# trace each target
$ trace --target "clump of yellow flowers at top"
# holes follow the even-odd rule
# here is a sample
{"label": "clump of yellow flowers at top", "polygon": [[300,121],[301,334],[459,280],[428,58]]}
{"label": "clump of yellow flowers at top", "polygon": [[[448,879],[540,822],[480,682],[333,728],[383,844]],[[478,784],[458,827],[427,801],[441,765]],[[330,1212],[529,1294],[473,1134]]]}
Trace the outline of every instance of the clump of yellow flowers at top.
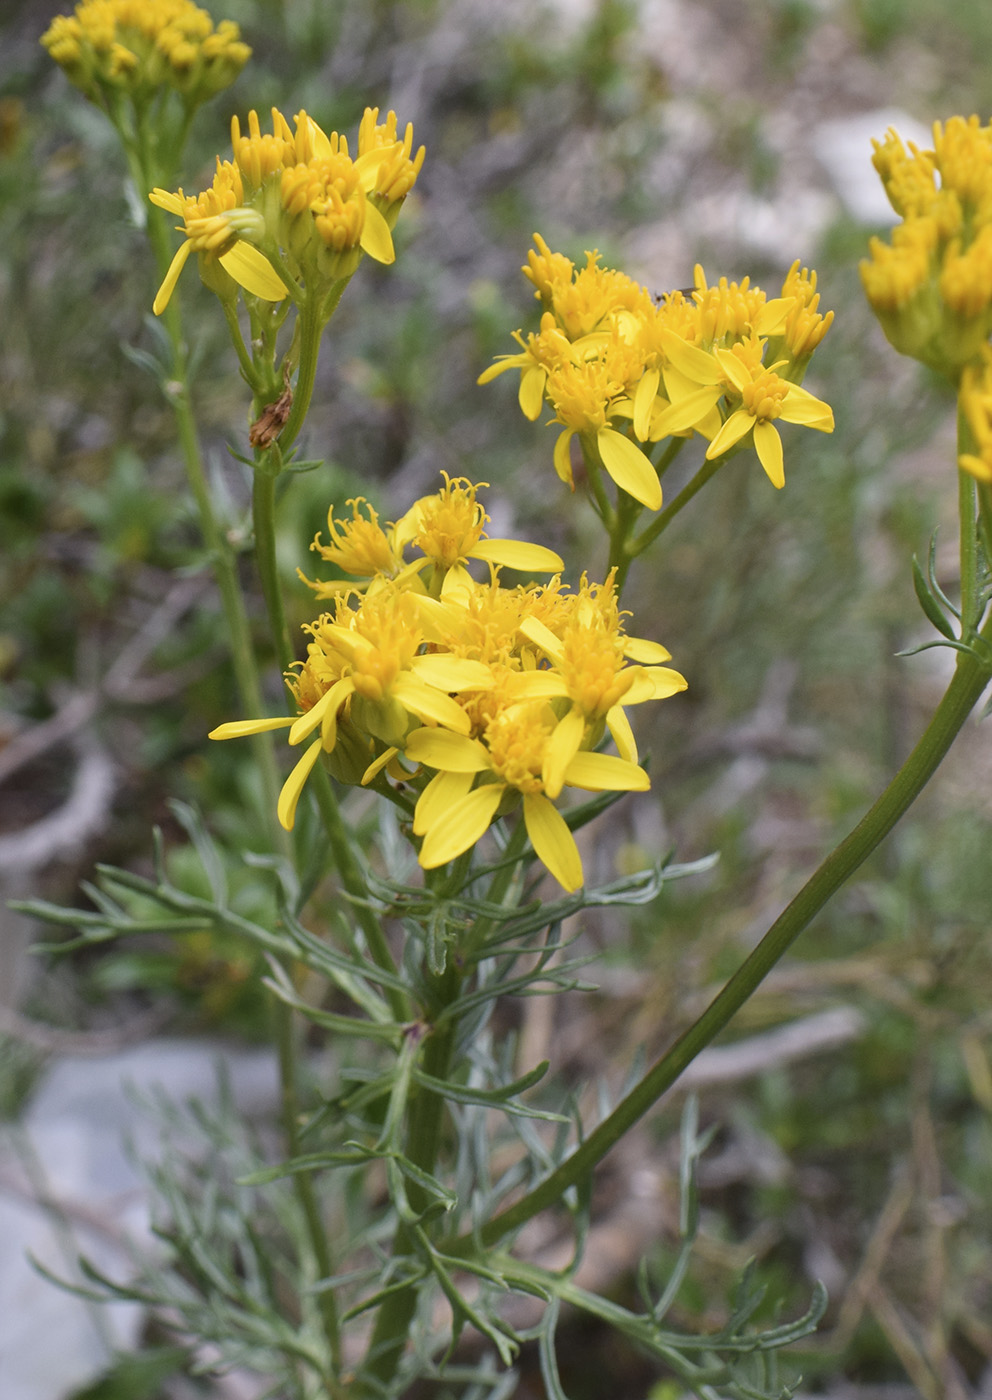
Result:
{"label": "clump of yellow flowers at top", "polygon": [[391,232],[404,199],[413,187],[425,156],[423,146],[414,155],[412,125],[401,134],[393,111],[380,123],[378,109],[367,108],[358,129],[357,154],[352,158],[345,135],[325,132],[305,111],[298,112],[291,127],[281,112],[272,108],[272,133],[263,133],[256,112],[249,112],[247,134],[234,116],[231,126],[233,161],[218,161],[211,187],[195,195],[154,189],[151,202],[179,217],[185,238],[154,301],[154,311],[163,312],[190,253],[200,253],[201,275],[222,299],[234,297],[238,286],[265,300],[301,302],[305,296],[333,288],[352,275],[363,253],[384,264],[395,260]]}
{"label": "clump of yellow flowers at top", "polygon": [[[663,645],[627,635],[612,577],[571,590],[560,581],[561,558],[543,546],[488,538],[477,485],[447,478],[440,491],[417,502],[401,520],[383,529],[374,510],[361,498],[351,501],[351,519],[328,516],[330,543],[313,542],[320,557],[353,577],[310,585],[334,606],[307,626],[307,656],[286,677],[299,713],[293,716],[232,722],[213,730],[211,738],[226,739],[287,727],[290,745],[311,741],[283,787],[278,807],[281,824],[291,829],[303,786],[320,758],[341,782],[389,783],[416,796],[410,815],[422,867],[444,866],[474,846],[498,817],[520,808],[534,852],[564,888],[574,890],[583,883],[582,862],[573,836],[556,803],[566,787],[598,792],[649,789],[626,711],[629,706],[674,695],[686,686]],[[555,575],[548,582],[509,587],[501,582],[501,567]],[[478,582],[466,567],[471,559],[482,560],[489,577]],[[608,735],[617,752],[597,751]]]}
{"label": "clump of yellow flowers at top", "polygon": [[215,27],[209,14],[190,0],[81,0],[71,16],[56,16],[40,41],[74,84],[92,101],[105,102],[124,95],[146,102],[162,88],[177,91],[192,108],[230,85],[249,59],[252,50],[241,39],[238,24],[226,19]]}
{"label": "clump of yellow flowers at top", "polygon": [[538,332],[516,336],[521,352],[501,357],[479,377],[483,384],[512,367],[521,370],[519,404],[526,417],[536,421],[546,404],[559,431],[552,454],[558,477],[573,486],[571,443],[577,437],[589,464],[601,463],[617,487],[651,511],[661,509],[662,489],[651,448],[664,438],[700,435],[707,440],[706,458],[711,461],[750,442],[774,486],[784,485],[783,449],[776,425],[781,420],[828,432],[833,428],[832,409],[800,386],[811,355],[831,325],[833,313],[819,313],[815,274],[793,264],[777,297],[771,298],[747,279],[710,286],[697,265],[693,289],[668,292],[658,298],[621,272],[601,266],[597,251],[589,252],[581,269],[537,235],[524,270],[544,308]]}
{"label": "clump of yellow flowers at top", "polygon": [[964,439],[958,465],[984,483],[992,482],[992,290],[992,127],[973,115],[934,123],[931,150],[904,143],[893,128],[875,146],[873,161],[894,210],[901,218],[888,243],[875,236],[860,270],[867,297],[888,339],[897,350],[922,362],[958,386]]}
{"label": "clump of yellow flowers at top", "polygon": [[933,149],[922,150],[912,143],[907,146],[892,128],[875,147],[873,161],[893,208],[903,221],[893,230],[891,244],[874,237],[860,273],[869,300],[893,346],[956,381],[962,368],[978,354],[992,331],[992,129],[973,116],[967,120],[957,115],[933,127]]}

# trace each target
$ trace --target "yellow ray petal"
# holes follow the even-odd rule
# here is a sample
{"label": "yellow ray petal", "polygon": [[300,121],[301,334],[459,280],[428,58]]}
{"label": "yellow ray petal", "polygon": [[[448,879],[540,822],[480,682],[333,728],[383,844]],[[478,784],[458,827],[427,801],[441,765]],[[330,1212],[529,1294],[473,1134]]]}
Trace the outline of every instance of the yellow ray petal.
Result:
{"label": "yellow ray petal", "polygon": [[392,264],[395,260],[395,251],[389,227],[382,213],[371,201],[367,199],[365,209],[365,218],[359,245],[371,257],[382,264]]}
{"label": "yellow ray petal", "polygon": [[540,793],[524,794],[523,809],[526,829],[536,854],[557,881],[569,892],[579,888],[584,881],[581,858],[573,836],[564,819],[549,799]]}
{"label": "yellow ray petal", "polygon": [[741,408],[730,415],[710,443],[705,456],[707,460],[712,460],[728,451],[752,429],[756,421],[754,417]]}
{"label": "yellow ray petal", "polygon": [[182,217],[184,213],[184,201],[178,194],[156,187],[148,196],[150,201],[155,205],[177,216]]}
{"label": "yellow ray petal", "polygon": [[644,373],[638,383],[635,391],[633,403],[633,423],[635,433],[639,440],[645,441],[648,435],[653,402],[658,392],[660,380],[660,370],[656,368]]}
{"label": "yellow ray petal", "polygon": [[551,549],[540,545],[509,539],[484,539],[479,541],[472,553],[472,557],[523,572],[560,572],[564,567],[561,557]]}
{"label": "yellow ray petal", "polygon": [[634,637],[626,637],[623,649],[625,657],[641,664],[651,665],[661,663],[671,659],[671,654],[664,646],[649,639]]}
{"label": "yellow ray petal", "polygon": [[756,423],[754,430],[754,446],[762,466],[774,486],[780,490],[784,485],[784,461],[781,437],[771,421],[761,421]]}
{"label": "yellow ray petal", "polygon": [[266,257],[252,245],[240,239],[228,252],[220,256],[219,261],[232,278],[249,293],[267,301],[275,302],[284,300],[288,295],[287,288]]}
{"label": "yellow ray petal", "polygon": [[153,302],[153,313],[160,316],[167,306],[175,288],[180,274],[192,250],[192,243],[187,239],[180,247],[174,257]]}
{"label": "yellow ray petal", "polygon": [[647,773],[636,765],[619,757],[603,753],[581,752],[574,757],[565,774],[565,781],[568,785],[592,791],[645,791],[649,789],[650,783]]}
{"label": "yellow ray petal", "polygon": [[297,762],[283,786],[278,799],[277,812],[278,820],[285,830],[292,830],[294,824],[297,805],[305,783],[322,750],[321,740],[316,740]]}
{"label": "yellow ray petal", "polygon": [[296,716],[227,722],[210,731],[207,738],[221,740],[248,736],[292,726],[296,721]]}
{"label": "yellow ray petal", "polygon": [[618,487],[651,510],[659,510],[662,503],[662,489],[655,469],[647,457],[635,443],[614,429],[602,428],[597,432],[597,445],[605,468]]}
{"label": "yellow ray petal", "polygon": [[608,711],[606,717],[606,724],[622,759],[636,765],[638,761],[638,753],[636,743],[631,726],[622,705],[617,704]]}
{"label": "yellow ray petal", "polygon": [[416,836],[423,836],[442,817],[447,809],[467,795],[474,782],[474,774],[457,772],[437,772],[421,793],[414,812],[413,831]]}
{"label": "yellow ray petal", "polygon": [[633,672],[628,690],[624,693],[621,703],[625,706],[642,703],[647,701],[667,698],[686,689],[687,683],[684,677],[672,668],[658,666],[630,668]]}
{"label": "yellow ray petal", "polygon": [[661,342],[666,355],[677,370],[696,383],[706,385],[717,384],[722,378],[722,369],[712,354],[689,342],[669,329],[661,329]]}
{"label": "yellow ray petal", "polygon": [[713,408],[724,392],[720,386],[708,386],[696,389],[674,401],[651,422],[652,435],[659,440],[663,437],[681,433],[697,426]]}
{"label": "yellow ray petal", "polygon": [[441,725],[458,733],[468,735],[471,726],[467,713],[450,697],[421,681],[411,672],[405,672],[397,676],[390,689],[392,698],[423,722]]}
{"label": "yellow ray petal", "polygon": [[440,728],[426,727],[412,731],[407,737],[404,748],[407,758],[413,762],[444,771],[474,774],[488,768],[488,756],[485,748],[478,740]]}
{"label": "yellow ray petal", "polygon": [[400,751],[395,747],[389,747],[366,769],[362,776],[361,785],[366,786],[373,781],[380,771],[390,765]]}
{"label": "yellow ray petal", "polygon": [[565,429],[557,438],[553,452],[553,462],[555,470],[560,479],[567,484],[574,490],[574,483],[570,455],[570,446],[573,433],[573,429]]}
{"label": "yellow ray petal", "polygon": [[544,622],[534,617],[525,617],[520,624],[519,631],[530,641],[541,649],[553,660],[560,663],[564,658],[562,643]]}
{"label": "yellow ray petal", "polygon": [[547,371],[542,366],[529,366],[523,370],[518,393],[518,400],[520,407],[526,418],[531,421],[536,421],[540,414],[544,399],[544,391],[547,378]]}
{"label": "yellow ray petal", "polygon": [[417,677],[440,691],[456,693],[465,690],[488,690],[493,688],[493,675],[490,667],[481,662],[442,653],[431,653],[414,658],[412,668]]}
{"label": "yellow ray petal", "polygon": [[564,784],[565,771],[579,750],[585,730],[585,722],[580,710],[573,708],[556,726],[545,748],[542,766],[542,783],[547,796],[553,800],[558,797]]}
{"label": "yellow ray petal", "polygon": [[434,822],[424,839],[419,858],[422,868],[429,869],[445,864],[473,846],[485,833],[494,817],[506,785],[496,783],[476,788],[452,805]]}

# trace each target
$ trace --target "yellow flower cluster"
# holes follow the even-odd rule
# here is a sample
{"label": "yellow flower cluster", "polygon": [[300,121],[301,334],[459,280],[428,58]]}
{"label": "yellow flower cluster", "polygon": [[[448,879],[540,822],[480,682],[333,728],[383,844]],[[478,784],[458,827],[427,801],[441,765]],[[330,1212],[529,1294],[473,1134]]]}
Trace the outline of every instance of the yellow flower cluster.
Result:
{"label": "yellow flower cluster", "polygon": [[185,238],[153,303],[157,315],[165,308],[190,252],[199,252],[205,280],[220,295],[236,295],[236,283],[254,295],[273,301],[302,297],[305,288],[320,289],[351,276],[364,252],[384,264],[395,260],[391,233],[403,201],[415,183],[424,158],[423,146],[413,155],[413,129],[409,123],[401,137],[393,111],[380,124],[378,109],[367,108],[359,127],[356,157],[350,156],[346,137],[334,131],[327,135],[304,110],[295,116],[292,129],[282,113],[272,108],[272,133],[262,133],[256,112],[249,112],[247,134],[234,116],[231,129],[233,161],[219,160],[211,187],[194,196],[154,189],[151,201],[182,219]]}
{"label": "yellow flower cluster", "polygon": [[94,101],[124,93],[141,100],[164,87],[177,90],[192,107],[232,84],[251,54],[250,48],[241,41],[237,23],[225,20],[215,28],[209,14],[190,0],[81,0],[70,16],[56,16],[40,41],[74,84]]}
{"label": "yellow flower cluster", "polygon": [[554,465],[560,478],[572,486],[571,443],[576,434],[589,458],[600,461],[617,486],[649,509],[661,508],[661,484],[649,454],[651,445],[666,437],[700,434],[709,441],[706,457],[711,461],[750,437],[766,472],[777,488],[784,483],[782,450],[775,424],[779,419],[830,432],[834,422],[830,407],[799,387],[810,357],[832,323],[833,313],[819,313],[815,274],[794,263],[776,299],[749,282],[708,284],[698,265],[692,291],[674,291],[657,298],[621,272],[600,266],[598,252],[589,252],[581,269],[537,235],[524,270],[544,308],[537,333],[514,333],[522,352],[501,357],[479,377],[484,384],[511,367],[521,370],[519,401],[525,416],[536,421],[546,402],[561,429],[554,447]]}
{"label": "yellow flower cluster", "polygon": [[[339,520],[329,511],[330,544],[313,543],[322,558],[355,575],[350,582],[311,585],[335,604],[304,629],[310,638],[306,658],[286,677],[299,710],[295,716],[225,723],[210,734],[219,740],[287,727],[291,745],[311,741],[281,790],[278,819],[289,830],[305,781],[322,755],[336,778],[353,784],[392,780],[418,793],[411,824],[423,868],[444,865],[476,845],[497,817],[519,806],[535,853],[566,890],[583,884],[582,861],[568,825],[555,804],[566,786],[592,791],[648,789],[625,707],[673,695],[686,687],[682,675],[662,664],[671,658],[660,644],[627,636],[611,578],[570,591],[560,580],[509,588],[500,583],[499,566],[548,574],[562,569],[559,557],[544,547],[488,538],[477,487],[462,479],[448,480],[436,495],[422,499],[397,523],[383,530],[373,509],[361,498],[351,501],[351,519]],[[474,581],[465,564],[473,557],[489,565],[488,581]],[[595,752],[608,730],[618,753]],[[410,545],[422,556],[405,560]]]}
{"label": "yellow flower cluster", "polygon": [[900,352],[912,356],[956,382],[963,366],[978,354],[992,331],[992,125],[982,125],[977,116],[954,117],[933,127],[933,149],[921,150],[911,143],[908,149],[893,129],[876,145],[873,160],[893,208],[903,221],[893,230],[891,244],[874,237],[860,269],[865,292],[890,342]]}

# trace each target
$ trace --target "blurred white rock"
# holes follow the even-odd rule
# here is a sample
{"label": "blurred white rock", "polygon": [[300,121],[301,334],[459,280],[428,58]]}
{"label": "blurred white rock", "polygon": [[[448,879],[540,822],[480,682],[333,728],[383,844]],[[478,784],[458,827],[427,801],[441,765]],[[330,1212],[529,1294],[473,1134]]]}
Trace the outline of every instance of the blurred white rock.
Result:
{"label": "blurred white rock", "polygon": [[896,223],[897,219],[871,161],[873,139],[881,141],[890,127],[895,129],[907,146],[911,142],[922,148],[932,148],[932,131],[902,110],[887,107],[821,122],[815,131],[814,146],[816,157],[829,176],[837,194],[849,214],[860,223],[869,226],[887,226]]}

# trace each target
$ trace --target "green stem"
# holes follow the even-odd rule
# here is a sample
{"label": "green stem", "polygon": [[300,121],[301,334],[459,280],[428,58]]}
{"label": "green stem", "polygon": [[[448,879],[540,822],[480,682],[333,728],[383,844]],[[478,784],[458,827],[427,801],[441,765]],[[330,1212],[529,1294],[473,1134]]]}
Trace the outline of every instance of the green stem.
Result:
{"label": "green stem", "polygon": [[629,543],[628,548],[631,558],[638,557],[664,531],[671,522],[715,474],[726,458],[719,457],[704,462],[695,475],[669,505],[662,510],[640,535]]}
{"label": "green stem", "polygon": [[[419,1299],[419,1291],[415,1283],[385,1298],[379,1310],[363,1368],[358,1377],[353,1392],[354,1400],[383,1400],[399,1366]],[[406,1156],[425,1172],[433,1172],[440,1147],[445,1103],[441,1093],[419,1088],[411,1104],[407,1138]],[[423,1070],[436,1079],[444,1080],[449,1076],[456,1036],[457,1018],[452,1017],[439,1027],[430,1031],[424,1043]],[[450,959],[446,971],[434,981],[428,1020],[457,999],[461,985],[461,973]],[[392,1251],[394,1259],[415,1253],[416,1241],[413,1227],[402,1222],[396,1230]],[[425,1210],[430,1200],[421,1188],[411,1181],[408,1188],[410,1204],[417,1213]]]}
{"label": "green stem", "polygon": [[[181,324],[178,297],[175,293],[162,315],[172,351],[168,395],[173,411],[187,480],[196,505],[200,527],[220,597],[240,705],[247,716],[264,714],[264,704],[256,664],[251,629],[237,572],[236,558],[214,512],[200,448],[190,394],[187,359]],[[270,734],[252,738],[253,753],[263,782],[263,798],[266,812],[274,815],[280,783]],[[155,208],[149,218],[148,229],[161,279],[171,263],[169,236],[163,214]],[[276,827],[272,827],[276,850],[283,843]]]}
{"label": "green stem", "polygon": [[[979,581],[977,574],[978,530],[976,481],[969,473],[958,468],[960,540],[961,612],[962,640],[968,640],[980,622]],[[958,454],[971,450],[970,431],[964,413],[959,408],[958,419]]]}
{"label": "green stem", "polygon": [[[568,1188],[582,1180],[625,1134],[675,1082],[681,1073],[730,1021],[805,928],[893,828],[930,779],[992,677],[992,665],[980,663],[975,656],[961,653],[951,682],[925,732],[893,780],[855,828],[825,860],[766,933],[759,944],[702,1015],[655,1064],[616,1108],[583,1142],[569,1158],[525,1196],[482,1226],[477,1241],[491,1247],[541,1211],[557,1203]],[[440,1244],[444,1252],[471,1253],[476,1247],[476,1237],[463,1236]],[[982,633],[992,640],[992,619]]]}
{"label": "green stem", "polygon": [[[275,1023],[281,1090],[281,1111],[283,1130],[289,1159],[297,1157],[302,1153],[299,1130],[299,1104],[296,1089],[296,1049],[292,1013],[281,999],[273,997],[271,1001]],[[333,1262],[314,1186],[314,1175],[309,1172],[293,1173],[295,1191],[303,1215],[312,1253],[315,1276],[312,1282],[331,1277],[333,1273]],[[328,1347],[331,1374],[320,1378],[333,1394],[336,1375],[340,1373],[341,1354],[339,1317],[333,1290],[323,1289],[316,1295],[321,1325]],[[308,1306],[308,1300],[304,1298],[300,1300],[302,1307]]]}
{"label": "green stem", "polygon": [[[355,914],[363,930],[370,955],[375,963],[384,970],[395,974],[397,970],[379,916],[369,903],[367,885],[353,851],[350,835],[344,822],[330,776],[318,761],[309,783],[314,792],[335,865],[345,890],[352,897]],[[395,987],[386,987],[385,992],[395,1019],[403,1024],[411,1019],[411,1007],[403,991]]]}
{"label": "green stem", "polygon": [[299,312],[299,369],[290,414],[279,438],[280,451],[286,456],[302,427],[310,406],[315,380],[320,342],[324,328],[337,306],[348,279],[341,279],[333,288],[322,304],[318,304],[311,291]]}
{"label": "green stem", "polygon": [[252,497],[252,512],[256,563],[264,597],[271,633],[276,649],[280,671],[286,674],[294,658],[294,649],[287,622],[278,574],[275,523],[275,504],[276,478],[257,468],[253,474]]}
{"label": "green stem", "polygon": [[231,340],[236,352],[243,376],[253,395],[257,396],[259,390],[258,375],[252,360],[246,348],[242,334],[237,312],[237,302],[221,300],[220,304],[227,323]]}
{"label": "green stem", "polygon": [[586,433],[579,433],[579,442],[586,468],[588,484],[597,512],[611,538],[616,527],[616,515],[603,487],[603,475],[604,471],[594,437]]}

